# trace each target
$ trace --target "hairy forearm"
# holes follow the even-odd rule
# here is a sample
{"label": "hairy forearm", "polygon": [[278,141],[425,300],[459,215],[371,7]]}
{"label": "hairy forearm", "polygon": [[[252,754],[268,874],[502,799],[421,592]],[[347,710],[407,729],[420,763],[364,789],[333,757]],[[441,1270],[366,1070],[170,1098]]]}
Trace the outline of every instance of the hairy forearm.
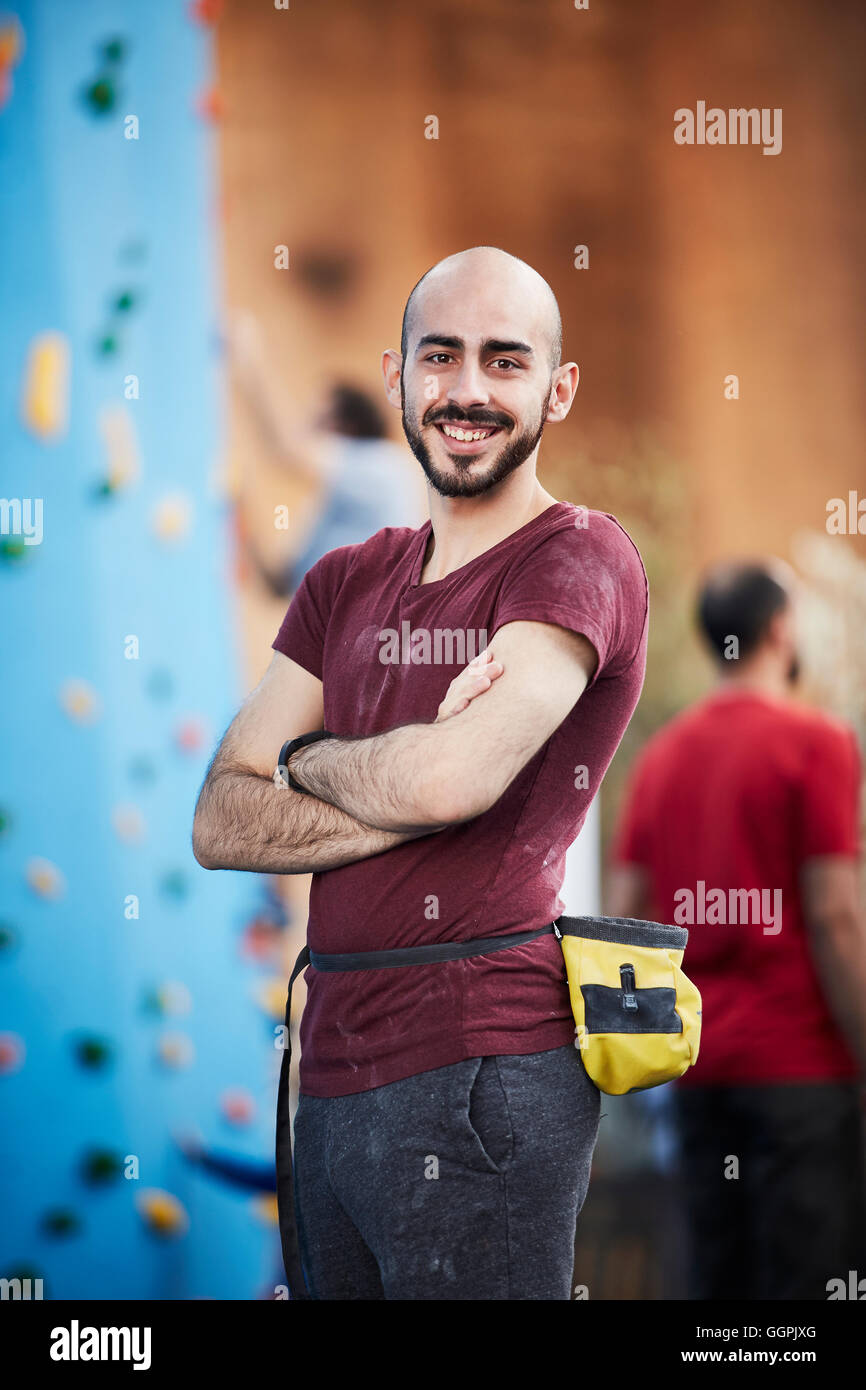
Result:
{"label": "hairy forearm", "polygon": [[332,738],[311,744],[294,752],[288,761],[291,774],[308,791],[368,825],[387,832],[420,834],[463,819],[456,808],[448,805],[448,777],[444,752],[449,733],[442,724],[411,724],[366,738]]}
{"label": "hairy forearm", "polygon": [[315,796],[301,794],[238,763],[212,767],[200,794],[193,827],[193,847],[196,858],[205,868],[288,874],[326,871],[376,855],[428,832],[432,827],[399,833],[374,828]]}

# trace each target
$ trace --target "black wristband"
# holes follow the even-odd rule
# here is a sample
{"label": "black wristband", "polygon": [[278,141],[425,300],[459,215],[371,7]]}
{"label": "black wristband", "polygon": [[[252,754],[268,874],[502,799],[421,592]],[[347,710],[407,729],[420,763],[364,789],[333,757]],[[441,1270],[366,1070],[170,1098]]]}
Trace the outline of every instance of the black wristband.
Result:
{"label": "black wristband", "polygon": [[304,794],[311,794],[308,789],[303,786],[294,779],[287,766],[288,760],[294,751],[323,739],[335,737],[333,733],[324,729],[305,734],[285,742],[281,749],[277,765],[277,769],[282,779],[291,789]]}

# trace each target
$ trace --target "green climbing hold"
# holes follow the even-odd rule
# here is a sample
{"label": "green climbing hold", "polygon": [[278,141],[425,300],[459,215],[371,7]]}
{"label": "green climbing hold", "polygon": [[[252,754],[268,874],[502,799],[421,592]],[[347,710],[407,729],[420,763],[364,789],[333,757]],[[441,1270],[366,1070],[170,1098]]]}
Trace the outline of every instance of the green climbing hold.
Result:
{"label": "green climbing hold", "polygon": [[110,1150],[96,1148],[88,1151],[83,1157],[79,1168],[83,1182],[93,1186],[104,1185],[119,1179],[123,1169],[123,1159],[119,1154]]}
{"label": "green climbing hold", "polygon": [[122,61],[126,54],[126,45],[122,39],[116,38],[102,45],[102,54],[105,60],[110,63],[117,63]]}
{"label": "green climbing hold", "polygon": [[189,879],[182,869],[173,869],[164,874],[160,882],[160,890],[164,896],[180,902],[186,897],[189,890]]}
{"label": "green climbing hold", "polygon": [[19,563],[26,558],[31,547],[27,546],[25,542],[16,538],[4,537],[0,543],[0,558],[4,563],[15,564]]}
{"label": "green climbing hold", "polygon": [[68,1208],[56,1208],[45,1213],[42,1219],[42,1228],[48,1235],[64,1237],[79,1233],[82,1224],[80,1219],[75,1212]]}
{"label": "green climbing hold", "polygon": [[108,1040],[92,1035],[83,1035],[76,1040],[74,1049],[76,1058],[80,1065],[86,1068],[96,1070],[104,1067],[112,1060],[113,1050]]}
{"label": "green climbing hold", "polygon": [[113,109],[116,101],[116,91],[113,83],[108,77],[100,77],[85,89],[85,99],[95,113],[103,114]]}

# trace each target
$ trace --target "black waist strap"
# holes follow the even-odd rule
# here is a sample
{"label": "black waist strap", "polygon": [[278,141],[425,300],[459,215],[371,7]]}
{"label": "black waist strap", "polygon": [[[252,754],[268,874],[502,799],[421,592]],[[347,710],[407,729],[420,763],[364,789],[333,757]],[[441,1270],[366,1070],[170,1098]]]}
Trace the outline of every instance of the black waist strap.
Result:
{"label": "black waist strap", "polygon": [[328,954],[310,952],[309,963],[320,972],[338,972],[394,968],[443,962],[485,954],[527,943],[554,930],[552,922],[539,929],[489,938],[474,938],[464,942],[448,942],[382,951]]}
{"label": "black waist strap", "polygon": [[554,923],[538,929],[488,938],[475,938],[462,942],[448,942],[388,951],[326,954],[312,953],[306,945],[298,956],[289,981],[285,1018],[284,1048],[279,1081],[276,1129],[276,1165],[279,1226],[283,1257],[290,1294],[293,1300],[309,1300],[304,1280],[299,1246],[294,1197],[289,1086],[291,1059],[291,1000],[294,981],[308,965],[324,973],[394,968],[436,963],[488,954],[527,943],[545,934],[558,931]]}

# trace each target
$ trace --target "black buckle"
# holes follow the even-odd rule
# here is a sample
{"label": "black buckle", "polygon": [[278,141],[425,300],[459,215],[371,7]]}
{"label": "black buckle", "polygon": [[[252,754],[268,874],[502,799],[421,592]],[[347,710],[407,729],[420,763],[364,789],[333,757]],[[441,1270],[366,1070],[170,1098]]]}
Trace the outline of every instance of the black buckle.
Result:
{"label": "black buckle", "polygon": [[629,1011],[635,1011],[639,1008],[636,993],[635,971],[633,964],[622,964],[620,969],[623,1009]]}

